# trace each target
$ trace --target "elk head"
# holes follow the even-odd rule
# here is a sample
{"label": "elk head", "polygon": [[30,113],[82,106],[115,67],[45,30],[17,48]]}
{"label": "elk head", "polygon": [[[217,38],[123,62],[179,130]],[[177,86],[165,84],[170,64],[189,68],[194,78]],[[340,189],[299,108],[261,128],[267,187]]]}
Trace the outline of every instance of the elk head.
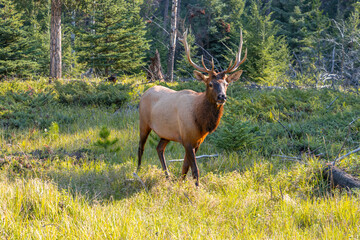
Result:
{"label": "elk head", "polygon": [[[214,68],[214,63],[213,58],[211,63],[212,65],[211,69],[208,69],[205,65],[203,55],[201,59],[203,67],[199,66],[192,61],[190,55],[190,48],[187,42],[187,29],[180,40],[184,45],[185,50],[187,58],[190,64],[199,71],[194,71],[195,78],[202,81],[206,84],[206,95],[209,101],[218,105],[223,105],[226,101],[226,91],[229,83],[232,82],[237,81],[240,77],[243,71],[241,70],[235,72],[240,65],[244,63],[247,57],[247,48],[245,51],[245,56],[241,61],[241,54],[243,42],[242,35],[242,31],[240,31],[240,42],[238,51],[236,55],[236,59],[233,65],[231,60],[228,68],[225,70],[220,72],[216,72]],[[207,73],[207,75],[202,74],[202,72]]]}

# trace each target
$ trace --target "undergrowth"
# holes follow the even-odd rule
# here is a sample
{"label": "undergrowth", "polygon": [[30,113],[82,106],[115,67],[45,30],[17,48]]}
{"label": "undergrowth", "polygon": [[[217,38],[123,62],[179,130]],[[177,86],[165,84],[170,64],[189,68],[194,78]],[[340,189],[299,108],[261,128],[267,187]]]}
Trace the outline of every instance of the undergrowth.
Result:
{"label": "undergrowth", "polygon": [[[323,164],[359,146],[360,114],[359,98],[356,94],[323,89],[252,89],[238,82],[229,86],[229,99],[225,106],[225,112],[219,128],[201,145],[198,155],[219,153],[217,157],[198,159],[200,174],[200,187],[196,188],[190,175],[185,182],[179,180],[182,162],[167,162],[171,175],[168,181],[163,174],[156,150],[158,137],[152,133],[145,147],[142,168],[136,175],[138,138],[138,120],[137,103],[142,92],[154,84],[142,84],[136,79],[124,79],[121,84],[64,81],[49,85],[45,81],[5,82],[0,85],[0,182],[0,238],[15,239],[229,239],[360,239],[359,192],[355,191],[350,194],[340,189],[330,189],[322,174]],[[355,154],[336,162],[338,166],[355,175],[360,171],[359,155]],[[184,155],[183,147],[177,143],[170,143],[165,152],[166,159],[182,159]],[[201,92],[204,84],[197,82],[162,84],[177,90],[190,88]]]}

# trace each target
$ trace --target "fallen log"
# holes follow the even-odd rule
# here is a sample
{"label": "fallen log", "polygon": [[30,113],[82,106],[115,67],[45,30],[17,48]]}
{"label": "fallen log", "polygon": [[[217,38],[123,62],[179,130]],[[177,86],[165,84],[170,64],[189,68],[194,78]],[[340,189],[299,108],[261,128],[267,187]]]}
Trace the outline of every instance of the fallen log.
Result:
{"label": "fallen log", "polygon": [[[332,162],[327,163],[323,165],[323,176],[328,182],[332,188],[336,188],[336,187],[348,189],[349,190],[355,188],[359,188],[360,190],[360,179],[346,172],[335,166],[336,161],[342,160],[350,155],[360,151],[360,147],[338,158]],[[307,164],[306,162],[302,161],[301,162],[301,158],[282,155],[273,155],[273,156],[282,158],[284,160],[296,161],[302,164]]]}
{"label": "fallen log", "polygon": [[360,188],[360,180],[355,177],[336,167],[331,163],[326,164],[326,165],[324,169],[324,176],[329,182],[331,187],[339,187],[349,189],[356,188]]}

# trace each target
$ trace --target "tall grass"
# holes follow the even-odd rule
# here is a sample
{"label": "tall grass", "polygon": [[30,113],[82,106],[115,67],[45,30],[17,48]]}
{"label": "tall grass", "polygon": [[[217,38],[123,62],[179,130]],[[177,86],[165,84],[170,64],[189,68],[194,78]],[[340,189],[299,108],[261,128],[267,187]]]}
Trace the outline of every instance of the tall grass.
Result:
{"label": "tall grass", "polygon": [[[136,105],[139,95],[147,86],[138,84],[136,80],[126,79],[127,84],[133,84],[123,93],[129,95],[128,101],[119,107],[109,104],[69,104],[59,102],[55,94],[52,102],[39,107],[40,111],[33,115],[35,121],[42,117],[45,111],[52,120],[44,125],[26,122],[21,126],[4,125],[0,130],[0,238],[7,239],[352,239],[360,238],[360,212],[358,192],[349,193],[343,190],[330,188],[322,176],[322,164],[331,160],[345,141],[344,152],[359,144],[359,121],[354,123],[348,136],[348,121],[359,115],[358,96],[340,92],[308,90],[244,91],[241,86],[235,85],[229,103],[225,107],[226,114],[237,115],[239,120],[259,129],[253,133],[257,143],[235,150],[223,151],[210,136],[199,149],[199,154],[220,154],[216,158],[198,159],[200,174],[200,187],[196,188],[190,175],[185,182],[179,180],[182,162],[167,162],[172,176],[166,180],[156,153],[157,138],[154,134],[150,136],[145,149],[142,167],[138,174],[141,180],[133,176],[137,164],[138,116]],[[43,91],[51,92],[52,85],[44,84],[40,82],[5,83],[1,85],[2,93],[10,91],[18,92],[30,87],[35,90],[33,94]],[[96,143],[100,138],[99,134],[104,125],[110,132],[109,139],[119,138],[115,151],[100,147]],[[170,143],[165,152],[166,160],[184,158],[184,148],[177,143]],[[354,155],[339,162],[340,166],[353,173],[359,172],[359,155]],[[184,83],[170,86],[177,89],[192,87],[201,88],[198,84]],[[284,154],[299,157],[300,161],[290,161],[276,155]],[[286,130],[270,115],[270,111],[286,126]],[[338,95],[338,100],[326,111],[328,104]],[[323,147],[318,152],[310,153],[315,146]],[[230,121],[233,117],[225,115],[223,120]],[[0,95],[0,99],[8,100],[7,95]],[[9,111],[8,105],[4,105],[2,111]],[[299,150],[298,144],[303,144],[304,151]],[[2,114],[0,120],[9,121]],[[287,131],[294,135],[291,140]],[[67,122],[60,119],[72,119]],[[325,154],[317,156],[320,151]],[[31,108],[23,108],[31,112]]]}

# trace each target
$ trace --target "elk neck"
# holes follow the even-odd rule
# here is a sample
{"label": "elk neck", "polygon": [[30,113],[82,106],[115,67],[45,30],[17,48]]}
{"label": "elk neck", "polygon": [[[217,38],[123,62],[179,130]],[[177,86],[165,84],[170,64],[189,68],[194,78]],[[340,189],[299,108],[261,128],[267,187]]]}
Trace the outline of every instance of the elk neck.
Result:
{"label": "elk neck", "polygon": [[215,102],[212,102],[210,96],[208,96],[206,92],[204,92],[200,94],[199,93],[199,97],[194,110],[195,110],[194,114],[195,120],[195,122],[201,134],[207,134],[213,132],[217,127],[223,114],[223,105],[219,105]]}

